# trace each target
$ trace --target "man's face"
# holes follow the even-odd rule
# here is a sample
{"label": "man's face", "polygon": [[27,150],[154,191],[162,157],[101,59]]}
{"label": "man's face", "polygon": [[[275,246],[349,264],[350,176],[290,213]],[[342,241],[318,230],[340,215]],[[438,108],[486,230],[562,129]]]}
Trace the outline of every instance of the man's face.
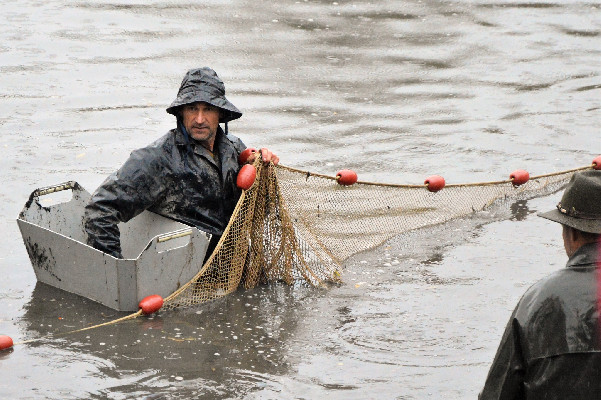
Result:
{"label": "man's face", "polygon": [[190,136],[204,147],[211,151],[213,150],[213,146],[219,124],[220,112],[219,108],[204,102],[198,102],[182,106],[182,118],[183,124]]}

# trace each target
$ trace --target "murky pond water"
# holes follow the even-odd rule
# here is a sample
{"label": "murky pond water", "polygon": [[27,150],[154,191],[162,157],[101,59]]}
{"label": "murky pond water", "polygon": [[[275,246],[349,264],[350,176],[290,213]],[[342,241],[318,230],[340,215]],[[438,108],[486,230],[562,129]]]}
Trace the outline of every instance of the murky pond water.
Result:
{"label": "murky pond water", "polygon": [[331,175],[344,166],[356,170],[362,180],[418,184],[429,174],[442,174],[450,184],[504,179],[517,167],[539,174],[586,165],[601,152],[601,39],[601,3],[590,1],[382,1],[133,1],[4,1],[0,6],[0,113],[1,239],[0,332],[19,340],[35,337],[47,338],[0,354],[0,398],[45,398],[368,399],[474,398],[482,385],[510,310],[528,285],[565,263],[559,228],[536,217],[534,212],[553,207],[558,195],[522,202],[434,229],[412,233],[349,261],[342,286],[327,290],[276,285],[236,293],[206,305],[63,337],[48,336],[120,316],[111,310],[43,285],[37,285],[15,221],[30,192],[39,187],[74,179],[91,191],[134,150],[147,144],[175,125],[164,109],[173,100],[184,72],[191,67],[212,66],[225,82],[230,100],[246,113],[229,130],[253,147],[268,146],[288,165]]}

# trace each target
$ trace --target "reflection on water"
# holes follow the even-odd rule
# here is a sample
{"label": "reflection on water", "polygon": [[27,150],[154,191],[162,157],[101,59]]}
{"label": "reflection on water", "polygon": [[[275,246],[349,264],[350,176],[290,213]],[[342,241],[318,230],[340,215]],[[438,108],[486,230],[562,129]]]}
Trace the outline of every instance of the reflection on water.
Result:
{"label": "reflection on water", "polygon": [[4,375],[0,379],[0,398],[310,398],[474,398],[479,390],[511,308],[526,287],[545,273],[564,265],[564,252],[557,244],[558,232],[536,218],[534,212],[553,208],[557,198],[534,199],[422,232],[413,232],[369,254],[361,254],[347,266],[344,285],[327,290],[274,286],[238,292],[220,301],[192,309],[62,337],[47,336],[117,317],[111,310],[45,286],[37,285],[14,220],[33,189],[74,179],[91,191],[134,150],[150,142],[175,125],[164,109],[173,100],[185,69],[206,65],[213,67],[225,81],[229,99],[246,113],[228,128],[251,146],[270,146],[285,164],[329,175],[344,167],[357,170],[361,180],[421,184],[427,175],[442,174],[449,183],[501,180],[518,167],[534,175],[585,165],[601,152],[599,78],[601,15],[597,4],[581,1],[505,2],[412,0],[406,1],[212,1],[199,3],[181,0],[146,3],[134,0],[69,2],[54,0],[41,2],[28,1],[0,3],[0,124],[1,222],[0,263],[5,280],[0,291],[0,333],[10,334],[16,341],[37,336],[44,339],[0,355]]}
{"label": "reflection on water", "polygon": [[[73,359],[86,366],[79,378],[89,380],[91,384],[71,393],[81,396],[102,397],[112,393],[128,393],[141,396],[173,393],[172,385],[178,386],[178,396],[192,395],[196,398],[229,398],[260,389],[272,380],[271,376],[285,375],[289,372],[288,348],[299,323],[305,319],[305,308],[315,294],[313,289],[291,288],[282,284],[236,293],[231,296],[196,309],[173,312],[64,336],[59,333],[115,319],[124,315],[78,296],[38,282],[22,316],[23,327],[29,335],[43,339],[28,345],[33,349],[57,349],[58,353],[41,363],[67,364]],[[31,376],[30,391],[36,387],[35,376]],[[61,382],[56,386],[69,388],[72,382]],[[88,376],[92,364],[96,372]],[[141,390],[140,385],[149,386],[146,390]],[[53,393],[46,387],[47,394]]]}
{"label": "reflection on water", "polygon": [[527,216],[535,211],[529,209],[527,200],[519,200],[512,204],[511,204],[510,208],[512,216],[512,219],[519,221],[524,220]]}

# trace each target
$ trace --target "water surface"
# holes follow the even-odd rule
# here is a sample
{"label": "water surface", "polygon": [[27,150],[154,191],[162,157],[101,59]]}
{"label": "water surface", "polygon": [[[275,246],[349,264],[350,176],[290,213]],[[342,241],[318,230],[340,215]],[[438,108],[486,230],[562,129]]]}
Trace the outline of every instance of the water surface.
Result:
{"label": "water surface", "polygon": [[29,194],[36,188],[74,179],[91,191],[126,159],[129,152],[163,135],[175,122],[164,110],[171,103],[186,69],[211,65],[225,81],[229,99],[246,114],[229,129],[252,147],[267,146],[279,154],[284,164],[329,175],[344,167],[356,170],[362,180],[420,185],[428,175],[442,174],[450,184],[506,179],[511,171],[522,167],[535,175],[586,165],[601,152],[600,118],[601,3],[589,1],[288,1],[49,1],[3,2],[0,9],[0,136],[1,216],[0,267],[4,281],[0,289],[0,332],[19,340],[41,336],[41,341],[1,354],[0,398],[74,398],[339,399],[473,399],[480,390],[505,324],[518,298],[531,283],[565,264],[559,227],[534,216],[537,211],[553,208],[559,195],[522,202],[440,227],[407,235],[347,262],[343,285],[326,290],[276,285],[239,292],[210,304],[56,339],[48,335],[119,317],[111,310],[43,285],[37,285],[15,221]]}

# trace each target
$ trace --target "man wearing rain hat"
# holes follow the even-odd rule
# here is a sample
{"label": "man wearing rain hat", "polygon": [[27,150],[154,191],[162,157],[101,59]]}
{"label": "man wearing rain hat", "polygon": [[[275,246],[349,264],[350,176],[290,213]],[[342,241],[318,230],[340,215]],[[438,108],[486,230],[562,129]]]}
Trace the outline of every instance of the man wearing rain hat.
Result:
{"label": "man wearing rain hat", "polygon": [[[120,169],[108,177],[95,192],[86,208],[85,229],[88,235],[88,245],[121,259],[120,233],[117,224],[129,220],[146,209],[198,228],[213,235],[208,256],[226,227],[240,195],[236,180],[239,169],[238,156],[247,147],[237,138],[228,133],[228,122],[240,118],[242,114],[225,96],[224,84],[212,69],[205,67],[190,70],[186,73],[175,100],[166,110],[177,118],[177,127],[148,146],[134,151]],[[264,162],[277,164],[280,159],[266,148],[260,150]],[[253,162],[256,156],[253,152],[245,162]],[[225,131],[221,129],[219,123],[225,123]]]}
{"label": "man wearing rain hat", "polygon": [[599,316],[599,306],[601,302],[600,284],[601,250],[601,170],[588,170],[573,175],[556,209],[538,215],[562,224],[564,247],[569,258],[565,268],[550,275],[530,287],[518,303],[508,323],[479,399],[601,399],[601,320]]}

